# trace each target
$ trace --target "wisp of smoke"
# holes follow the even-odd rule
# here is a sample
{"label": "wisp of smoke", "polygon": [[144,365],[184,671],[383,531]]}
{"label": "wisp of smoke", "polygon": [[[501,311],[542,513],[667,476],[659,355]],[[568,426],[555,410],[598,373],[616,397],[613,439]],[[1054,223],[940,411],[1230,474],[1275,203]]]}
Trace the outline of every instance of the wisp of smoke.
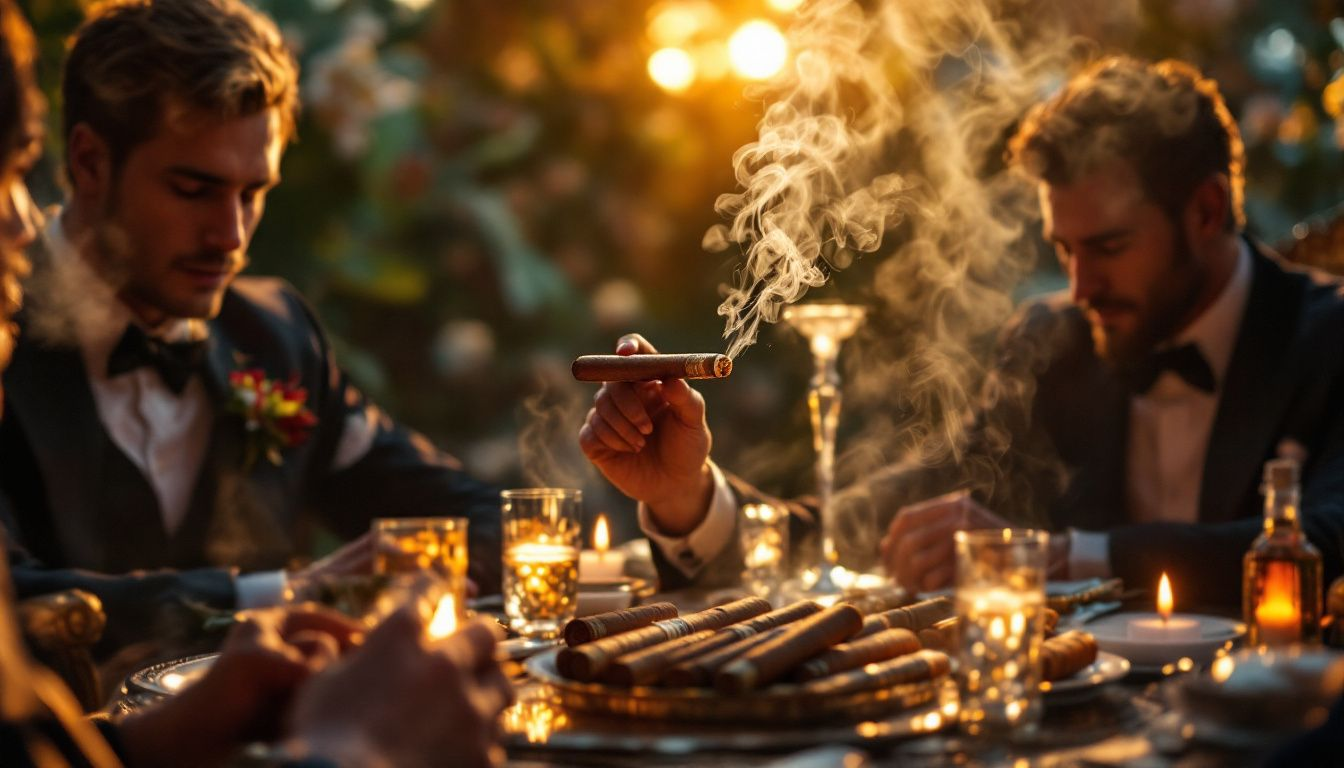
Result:
{"label": "wisp of smoke", "polygon": [[[777,322],[783,308],[831,279],[842,280],[855,254],[881,260],[871,272],[869,324],[854,340],[845,378],[846,395],[865,415],[865,427],[841,459],[839,480],[866,475],[897,460],[923,465],[959,463],[962,484],[985,491],[1005,479],[997,459],[1010,441],[1000,425],[980,423],[976,439],[990,450],[967,456],[971,424],[966,417],[980,401],[989,344],[1013,312],[1012,290],[1035,264],[1039,251],[1027,228],[1038,216],[1034,189],[1001,160],[1007,137],[1029,107],[1059,85],[1087,48],[1068,33],[1062,13],[1081,14],[1077,8],[1030,0],[880,0],[813,0],[800,11],[787,35],[794,55],[792,69],[754,93],[766,103],[757,138],[733,157],[739,190],[720,197],[715,208],[730,221],[708,230],[703,245],[717,252],[736,246],[745,258],[719,311],[726,321],[727,355],[735,358],[754,342],[763,324]],[[1032,381],[1001,385],[991,393],[1025,403],[1033,395]]]}

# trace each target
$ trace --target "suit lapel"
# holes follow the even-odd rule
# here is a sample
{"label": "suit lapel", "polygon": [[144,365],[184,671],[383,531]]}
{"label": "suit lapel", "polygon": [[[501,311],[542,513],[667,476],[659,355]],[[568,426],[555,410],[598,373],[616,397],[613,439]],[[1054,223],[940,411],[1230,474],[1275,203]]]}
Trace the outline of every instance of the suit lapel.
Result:
{"label": "suit lapel", "polygon": [[1283,369],[1284,357],[1291,344],[1300,317],[1302,293],[1291,278],[1252,243],[1253,281],[1234,351],[1225,376],[1206,455],[1200,495],[1200,520],[1207,522],[1229,520],[1255,512],[1239,508],[1239,502],[1254,497],[1261,467],[1282,417],[1291,401],[1288,390],[1296,379]]}
{"label": "suit lapel", "polygon": [[70,564],[95,569],[105,561],[107,541],[92,532],[101,530],[95,512],[101,502],[95,491],[103,486],[104,455],[102,450],[108,439],[98,415],[81,355],[75,347],[43,345],[31,340],[18,344],[5,381],[7,415],[20,420],[38,464],[42,468],[53,527]]}

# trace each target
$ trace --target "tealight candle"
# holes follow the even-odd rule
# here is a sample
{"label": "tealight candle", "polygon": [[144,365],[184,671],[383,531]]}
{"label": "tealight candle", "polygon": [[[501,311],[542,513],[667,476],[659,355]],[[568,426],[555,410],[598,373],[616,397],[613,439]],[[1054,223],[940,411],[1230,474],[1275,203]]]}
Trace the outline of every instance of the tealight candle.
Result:
{"label": "tealight candle", "polygon": [[1130,619],[1127,628],[1128,639],[1149,642],[1184,642],[1197,641],[1200,637],[1200,625],[1196,619],[1172,615],[1174,600],[1168,576],[1164,571],[1160,580],[1157,600],[1158,616]]}
{"label": "tealight candle", "polygon": [[608,524],[605,515],[599,515],[595,523],[593,539],[594,550],[583,550],[580,560],[580,580],[589,582],[598,581],[612,581],[620,579],[624,575],[625,553],[617,551],[610,551],[610,538]]}

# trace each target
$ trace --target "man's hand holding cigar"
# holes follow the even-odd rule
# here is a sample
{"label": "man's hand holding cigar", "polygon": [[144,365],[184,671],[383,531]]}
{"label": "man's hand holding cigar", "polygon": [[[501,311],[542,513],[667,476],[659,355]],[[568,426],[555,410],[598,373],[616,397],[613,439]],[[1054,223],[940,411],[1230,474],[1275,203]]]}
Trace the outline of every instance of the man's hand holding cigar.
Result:
{"label": "man's hand holding cigar", "polygon": [[[706,422],[704,399],[681,378],[659,381],[603,383],[579,433],[579,442],[587,458],[623,493],[646,504],[651,518],[662,532],[672,536],[684,535],[695,529],[705,517],[714,488],[713,477],[708,460],[712,437]],[[626,334],[617,342],[616,355],[657,354],[657,350],[639,334]]]}

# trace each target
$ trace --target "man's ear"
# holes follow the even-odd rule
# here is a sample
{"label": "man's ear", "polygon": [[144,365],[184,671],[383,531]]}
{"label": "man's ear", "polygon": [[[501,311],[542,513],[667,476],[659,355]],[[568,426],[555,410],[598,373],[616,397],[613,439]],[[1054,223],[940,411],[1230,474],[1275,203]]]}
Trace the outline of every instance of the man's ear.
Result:
{"label": "man's ear", "polygon": [[1186,225],[1190,234],[1202,241],[1222,235],[1229,230],[1231,211],[1231,192],[1229,179],[1225,174],[1215,173],[1206,177],[1194,190],[1187,208]]}
{"label": "man's ear", "polygon": [[88,123],[79,123],[72,128],[67,136],[66,160],[74,198],[88,204],[105,200],[111,187],[113,165],[110,146]]}

